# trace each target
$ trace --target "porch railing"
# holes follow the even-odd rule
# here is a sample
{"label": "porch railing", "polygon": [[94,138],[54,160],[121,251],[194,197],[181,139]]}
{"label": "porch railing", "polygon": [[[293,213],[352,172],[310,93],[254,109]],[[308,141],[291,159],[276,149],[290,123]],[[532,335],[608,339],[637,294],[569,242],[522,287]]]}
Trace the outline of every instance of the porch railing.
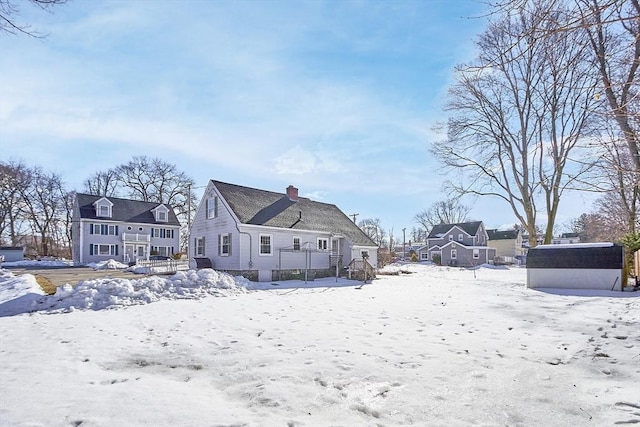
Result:
{"label": "porch railing", "polygon": [[150,234],[132,233],[122,233],[122,238],[123,242],[150,242],[151,237]]}

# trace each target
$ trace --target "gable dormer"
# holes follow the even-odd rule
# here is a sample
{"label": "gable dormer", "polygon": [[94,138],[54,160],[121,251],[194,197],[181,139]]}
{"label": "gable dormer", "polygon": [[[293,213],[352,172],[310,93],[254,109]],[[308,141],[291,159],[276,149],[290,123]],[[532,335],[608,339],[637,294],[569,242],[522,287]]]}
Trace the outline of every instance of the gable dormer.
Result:
{"label": "gable dormer", "polygon": [[158,222],[168,222],[169,218],[169,210],[165,205],[161,204],[156,207],[157,208],[152,209],[152,213],[154,214],[155,221]]}
{"label": "gable dormer", "polygon": [[112,207],[113,209],[113,203],[106,198],[107,197],[102,197],[93,203],[96,212],[96,216],[99,217],[111,218],[113,215]]}

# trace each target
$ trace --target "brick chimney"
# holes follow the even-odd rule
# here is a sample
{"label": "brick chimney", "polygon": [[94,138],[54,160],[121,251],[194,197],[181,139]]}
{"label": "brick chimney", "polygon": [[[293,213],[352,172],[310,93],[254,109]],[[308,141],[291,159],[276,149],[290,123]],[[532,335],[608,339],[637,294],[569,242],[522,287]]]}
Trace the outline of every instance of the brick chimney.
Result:
{"label": "brick chimney", "polygon": [[286,189],[286,194],[291,201],[298,201],[298,188],[295,187],[291,185],[289,185]]}

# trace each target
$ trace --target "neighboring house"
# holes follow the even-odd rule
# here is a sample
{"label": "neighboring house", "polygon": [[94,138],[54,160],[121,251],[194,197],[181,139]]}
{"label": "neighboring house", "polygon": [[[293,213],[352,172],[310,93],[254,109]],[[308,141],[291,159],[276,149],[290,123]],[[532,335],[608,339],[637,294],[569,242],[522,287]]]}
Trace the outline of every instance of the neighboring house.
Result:
{"label": "neighboring house", "polygon": [[552,244],[571,244],[580,243],[580,237],[578,233],[564,233],[559,237],[553,238],[552,240]]}
{"label": "neighboring house", "polygon": [[441,224],[433,227],[427,239],[427,245],[419,249],[419,260],[424,261],[433,261],[435,256],[440,258],[441,265],[464,266],[473,266],[492,262],[496,253],[496,249],[488,246],[488,236],[482,220],[471,222],[452,224]]}
{"label": "neighboring house", "polygon": [[488,245],[496,249],[496,257],[509,258],[513,258],[521,256],[525,254],[523,246],[522,232],[518,229],[505,230],[489,229],[487,230],[488,240]]}
{"label": "neighboring house", "polygon": [[190,258],[207,258],[215,269],[245,276],[251,280],[267,281],[292,277],[301,272],[327,276],[356,260],[366,257],[372,266],[377,266],[377,245],[348,217],[333,204],[322,203],[298,196],[298,189],[290,185],[283,194],[211,180],[206,189],[190,230]]}
{"label": "neighboring house", "polygon": [[74,201],[72,232],[73,260],[75,264],[84,264],[112,259],[126,263],[149,259],[150,255],[170,256],[180,251],[180,224],[171,205],[78,193]]}

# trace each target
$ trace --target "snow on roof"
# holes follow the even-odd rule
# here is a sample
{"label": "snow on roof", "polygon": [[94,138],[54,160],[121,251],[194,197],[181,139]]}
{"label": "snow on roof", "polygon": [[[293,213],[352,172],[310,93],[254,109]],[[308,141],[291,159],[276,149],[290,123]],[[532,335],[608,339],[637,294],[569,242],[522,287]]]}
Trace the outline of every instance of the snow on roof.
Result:
{"label": "snow on roof", "polygon": [[534,248],[537,249],[555,249],[570,248],[575,249],[584,248],[607,247],[615,246],[613,242],[598,242],[596,243],[584,243],[562,244],[549,244],[539,245]]}

